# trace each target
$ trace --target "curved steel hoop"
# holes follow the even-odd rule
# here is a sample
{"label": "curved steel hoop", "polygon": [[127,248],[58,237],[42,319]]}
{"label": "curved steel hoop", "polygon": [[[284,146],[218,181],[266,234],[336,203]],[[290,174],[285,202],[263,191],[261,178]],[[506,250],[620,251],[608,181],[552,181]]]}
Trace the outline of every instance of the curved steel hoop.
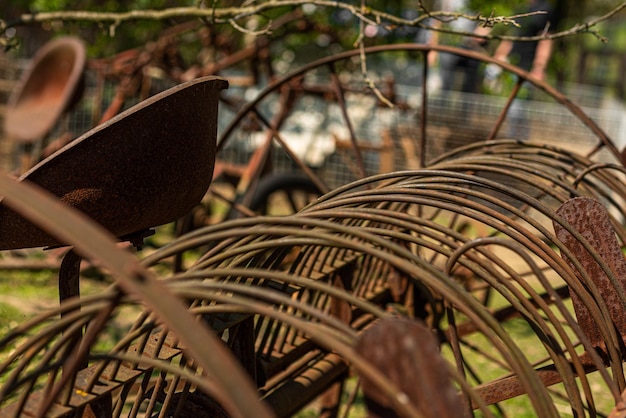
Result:
{"label": "curved steel hoop", "polygon": [[[591,388],[599,384],[617,400],[624,384],[619,339],[613,328],[608,306],[581,264],[567,265],[560,254],[577,259],[555,236],[550,222],[566,223],[555,210],[572,196],[603,196],[606,190],[624,193],[614,175],[619,170],[589,171],[588,175],[602,174],[599,185],[590,181],[577,189],[569,183],[595,163],[584,158],[556,150],[545,154],[524,152],[529,145],[502,143],[512,156],[517,148],[518,158],[458,157],[440,164],[439,168],[379,175],[356,182],[326,195],[296,215],[280,218],[263,217],[240,220],[195,231],[145,260],[154,264],[174,253],[213,243],[213,247],[189,271],[229,266],[257,266],[267,271],[285,270],[311,278],[330,280],[333,273],[351,267],[339,282],[353,294],[366,299],[386,288],[395,295],[386,307],[395,309],[398,303],[403,313],[423,318],[439,331],[445,349],[467,376],[471,391],[486,403],[500,403],[510,397],[527,393],[536,413],[548,416],[565,404],[582,415],[589,406],[583,401],[604,395]],[[606,344],[606,358],[600,358],[567,305],[568,290],[577,294],[590,309]],[[532,335],[534,352],[519,352],[518,344],[500,335],[503,325],[509,335]],[[527,186],[516,188],[480,174],[488,172],[500,174],[498,167],[507,167],[506,176]],[[599,370],[602,383],[586,378],[591,370]],[[599,266],[605,263],[595,249],[588,249]],[[482,360],[479,370],[471,359],[477,351]],[[405,299],[407,286],[414,288],[415,298]],[[563,392],[545,389],[562,381]],[[478,346],[476,341],[486,337],[490,342],[487,348]],[[614,209],[623,215],[623,207],[616,199]],[[490,288],[491,298],[476,299]],[[613,378],[604,371],[607,365],[613,368]],[[534,378],[542,383],[534,387]]]}

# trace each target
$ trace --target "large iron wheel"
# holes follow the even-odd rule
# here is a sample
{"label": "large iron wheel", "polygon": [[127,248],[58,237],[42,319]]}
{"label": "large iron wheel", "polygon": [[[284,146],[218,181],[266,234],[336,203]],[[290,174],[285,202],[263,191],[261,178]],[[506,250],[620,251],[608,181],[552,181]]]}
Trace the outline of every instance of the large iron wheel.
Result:
{"label": "large iron wheel", "polygon": [[[554,88],[513,65],[495,60],[484,53],[444,46],[417,44],[399,44],[372,47],[333,55],[305,65],[271,82],[251,101],[242,107],[222,133],[219,142],[218,158],[232,158],[233,150],[252,143],[255,147],[253,153],[241,161],[247,165],[238,186],[239,193],[253,192],[257,180],[267,171],[301,170],[321,191],[326,192],[354,180],[384,172],[425,167],[432,161],[456,147],[500,138],[512,139],[505,128],[513,123],[510,110],[520,103],[527,103],[524,86],[531,86],[536,97],[531,106],[545,105],[548,113],[557,111],[562,121],[557,127],[552,120],[534,128],[533,137],[543,143],[563,144],[561,140],[567,137],[566,147],[593,158],[620,162],[620,154],[608,136],[580,107]],[[501,77],[509,81],[499,96],[478,95],[454,91],[436,90],[428,80],[435,69],[427,66],[429,54],[449,54],[477,61],[481,66],[492,65],[503,69]],[[317,152],[311,155],[304,154],[300,148],[308,148]],[[567,135],[567,129],[572,129],[573,135]]]}
{"label": "large iron wheel", "polygon": [[251,209],[262,215],[284,215],[296,213],[320,196],[321,192],[311,180],[302,174],[284,173],[273,173],[262,178],[255,190],[250,205]]}

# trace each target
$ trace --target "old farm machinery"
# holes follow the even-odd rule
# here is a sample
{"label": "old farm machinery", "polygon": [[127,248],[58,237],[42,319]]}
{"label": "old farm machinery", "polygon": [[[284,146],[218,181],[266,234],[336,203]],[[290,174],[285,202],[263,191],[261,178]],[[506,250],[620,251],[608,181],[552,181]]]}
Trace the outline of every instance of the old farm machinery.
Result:
{"label": "old farm machinery", "polygon": [[[37,165],[17,182],[1,177],[3,248],[72,246],[62,267],[60,283],[76,282],[81,257],[87,259],[115,281],[109,289],[82,297],[75,286],[57,307],[19,324],[0,339],[0,416],[275,416],[288,417],[313,404],[322,416],[349,414],[362,398],[371,416],[512,416],[520,405],[538,416],[622,414],[625,373],[622,311],[626,305],[623,255],[626,190],[620,152],[601,128],[565,96],[515,67],[470,52],[441,46],[396,45],[367,49],[364,55],[382,65],[386,53],[424,63],[431,52],[460,54],[502,66],[516,81],[492,119],[465,146],[442,147],[441,135],[454,136],[454,129],[442,130],[446,115],[434,110],[425,67],[415,88],[418,99],[412,102],[394,89],[376,88],[353,75],[363,50],[332,56],[275,79],[234,115],[213,149],[218,97],[226,82],[215,78],[198,78],[169,89],[98,126]],[[138,247],[152,228],[181,217],[199,203],[211,180],[215,160],[226,154],[238,133],[262,139],[251,160],[236,175],[237,197],[230,202],[245,215],[216,222],[202,220],[144,256],[114,247],[114,239],[133,241]],[[586,132],[575,148],[502,138],[499,132],[524,82],[548,96],[545,102],[566,109]],[[331,109],[333,141],[352,177],[335,185],[318,168],[306,163],[287,141],[298,106],[311,106],[318,99]],[[250,206],[260,174],[280,171],[276,152],[286,154],[305,180],[290,189],[279,184],[275,191],[317,190],[316,199],[284,216],[253,214]],[[367,141],[355,121],[364,104],[371,104],[364,119],[380,118],[380,125],[367,124],[380,142]],[[30,183],[56,194],[66,205],[61,206]],[[203,149],[183,145],[197,138]],[[122,325],[114,319],[131,316]],[[262,104],[273,97],[273,107]]]}

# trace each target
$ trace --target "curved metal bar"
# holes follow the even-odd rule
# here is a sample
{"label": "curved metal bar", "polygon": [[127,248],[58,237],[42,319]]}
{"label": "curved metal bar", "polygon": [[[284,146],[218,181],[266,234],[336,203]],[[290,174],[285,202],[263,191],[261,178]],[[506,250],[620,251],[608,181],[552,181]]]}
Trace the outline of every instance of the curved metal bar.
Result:
{"label": "curved metal bar", "polygon": [[[536,223],[533,219],[526,216],[518,210],[507,205],[503,205],[509,211],[532,225],[545,236],[550,237],[551,235],[544,227]],[[413,190],[394,190],[390,188],[384,188],[384,196],[379,198],[387,201],[395,199],[405,199],[401,196],[406,193],[416,192]],[[458,200],[449,194],[441,195],[433,193],[432,197],[440,199],[450,200],[451,202],[458,201],[458,206],[470,207],[476,203],[462,200]],[[481,211],[487,214],[493,219],[498,219],[506,223],[507,221],[505,217],[491,210],[483,209]],[[485,195],[466,190],[459,190],[459,192],[480,196],[480,198],[497,204],[497,200]],[[554,218],[555,214],[546,207],[537,202],[534,207],[541,210],[545,213],[547,213],[549,218]],[[533,202],[525,198],[523,194],[512,191],[504,191],[502,192],[518,197],[523,201],[531,203]],[[354,204],[346,199],[336,199],[342,204]],[[493,185],[491,181],[477,179],[476,181],[480,181],[487,185]],[[447,190],[451,191],[455,190],[449,187],[445,189],[439,188],[436,190]],[[421,201],[416,203],[422,204],[426,202]],[[527,234],[526,230],[522,235]],[[449,209],[454,211],[454,208]]]}
{"label": "curved metal bar", "polygon": [[[332,217],[336,217],[337,215],[330,212],[325,213],[327,214],[322,214],[322,216],[325,215],[332,219]],[[280,219],[282,220],[274,220],[277,222],[283,223],[287,220],[284,219]],[[289,232],[291,233],[295,233],[303,231],[300,229],[298,229],[294,231]],[[269,232],[273,234],[276,232],[272,231],[268,231],[266,228],[265,231],[267,233]],[[341,244],[340,247],[345,247],[345,244]],[[389,198],[389,196],[387,193],[387,198]],[[284,233],[288,231],[283,231],[283,233]],[[290,222],[285,222],[288,223]]]}
{"label": "curved metal bar", "polygon": [[330,72],[330,76],[332,88],[334,92],[339,106],[341,110],[342,117],[348,129],[350,136],[350,141],[359,172],[361,177],[366,177],[367,175],[363,158],[361,151],[357,143],[357,137],[351,120],[347,110],[345,98],[345,93],[335,70],[333,63],[331,61],[328,65]]}
{"label": "curved metal bar", "polygon": [[[511,249],[519,256],[523,258],[525,263],[533,270],[535,277],[539,278],[544,287],[548,292],[551,298],[551,301],[558,304],[561,313],[567,318],[567,322],[586,348],[587,352],[603,378],[610,388],[615,401],[618,402],[621,395],[618,386],[612,384],[612,379],[603,367],[603,361],[592,347],[591,343],[567,309],[563,304],[561,298],[556,294],[554,290],[546,279],[543,273],[532,259],[517,242],[511,240],[494,237],[480,238],[467,242],[462,246],[456,249],[454,253],[449,258],[445,268],[448,275],[453,266],[463,254],[470,250],[481,246],[496,245]],[[535,296],[534,300],[538,301],[543,311],[548,315],[549,321],[559,333],[561,340],[565,342],[568,350],[574,360],[578,357],[574,346],[562,327],[558,326],[559,321],[555,316],[551,315],[551,311],[541,298]],[[584,367],[579,361],[575,361],[574,364],[578,377],[583,378],[586,374]],[[558,374],[568,376],[567,367]],[[524,286],[527,292],[534,293],[534,291],[528,286]],[[590,396],[588,385],[585,385],[586,396]],[[523,281],[518,282],[522,284],[527,284]],[[533,313],[532,309],[527,312]]]}
{"label": "curved metal bar", "polygon": [[599,170],[606,169],[611,169],[619,171],[626,174],[626,169],[624,166],[620,166],[615,164],[603,163],[597,163],[587,168],[583,171],[574,179],[573,184],[574,187],[577,187],[579,183],[583,180],[585,176],[592,172]]}
{"label": "curved metal bar", "polygon": [[495,139],[499,132],[504,122],[509,110],[517,96],[524,82],[524,78],[518,77],[516,83],[508,97],[506,102],[498,117],[496,122],[489,133],[486,139],[489,141]]}

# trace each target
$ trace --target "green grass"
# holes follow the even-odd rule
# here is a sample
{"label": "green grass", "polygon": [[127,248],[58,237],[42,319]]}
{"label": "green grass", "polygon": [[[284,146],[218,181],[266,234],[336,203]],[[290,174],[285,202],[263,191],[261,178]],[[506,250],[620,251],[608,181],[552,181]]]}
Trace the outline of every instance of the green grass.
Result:
{"label": "green grass", "polygon": [[4,335],[11,329],[18,325],[21,322],[26,319],[26,315],[24,313],[13,306],[5,303],[0,303],[0,335]]}

